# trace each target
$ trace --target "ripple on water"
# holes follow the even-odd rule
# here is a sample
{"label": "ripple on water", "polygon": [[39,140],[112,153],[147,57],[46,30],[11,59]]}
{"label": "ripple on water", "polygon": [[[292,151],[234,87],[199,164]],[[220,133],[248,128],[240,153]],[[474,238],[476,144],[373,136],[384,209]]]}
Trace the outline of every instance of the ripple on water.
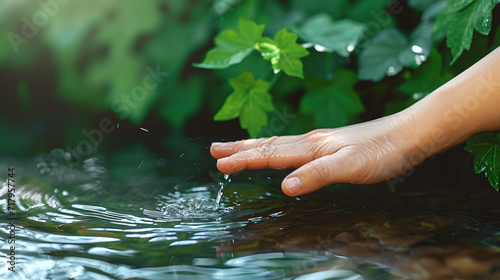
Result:
{"label": "ripple on water", "polygon": [[177,191],[164,195],[157,196],[158,202],[157,204],[160,209],[159,211],[149,210],[144,210],[143,214],[151,218],[170,221],[175,220],[198,219],[219,219],[224,215],[233,211],[235,207],[227,207],[221,200],[220,191],[214,199],[214,194],[209,186],[195,186],[197,187],[188,188],[182,191]]}
{"label": "ripple on water", "polygon": [[[19,269],[13,279],[187,279],[191,280],[204,279],[229,279],[233,280],[254,278],[259,279],[283,279],[290,275],[291,271],[306,267],[312,269],[311,272],[301,276],[296,279],[315,279],[345,279],[354,280],[363,279],[360,275],[350,270],[338,269],[332,269],[316,273],[313,268],[326,264],[333,265],[339,261],[336,257],[316,256],[298,253],[294,254],[271,253],[269,254],[259,254],[236,258],[234,262],[221,263],[221,259],[209,258],[195,258],[191,264],[150,267],[140,267],[136,268],[121,264],[113,264],[105,261],[89,258],[69,256],[62,259],[46,259],[38,257],[29,257],[22,256],[18,259]],[[105,255],[109,252],[106,248],[97,248],[89,251],[90,254]],[[126,255],[133,252],[122,253]]]}

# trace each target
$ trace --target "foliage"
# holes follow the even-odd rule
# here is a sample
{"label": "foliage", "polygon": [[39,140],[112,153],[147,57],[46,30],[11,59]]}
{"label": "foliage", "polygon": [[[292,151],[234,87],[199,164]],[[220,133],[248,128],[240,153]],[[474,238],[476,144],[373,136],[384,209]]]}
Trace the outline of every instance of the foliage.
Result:
{"label": "foliage", "polygon": [[251,72],[245,71],[240,76],[230,79],[229,82],[234,91],[227,97],[226,101],[220,111],[214,117],[215,120],[229,120],[240,116],[240,123],[242,128],[248,129],[249,133],[252,137],[256,137],[262,127],[264,127],[267,123],[267,113],[273,110],[272,98],[268,91],[270,84],[264,81],[255,79]]}
{"label": "foliage", "polygon": [[381,80],[386,76],[393,76],[401,72],[404,67],[417,68],[426,60],[430,53],[433,45],[432,39],[430,35],[430,24],[426,24],[416,28],[411,34],[409,39],[399,30],[392,28],[385,29],[377,34],[359,56],[360,61],[359,66],[359,79],[364,80],[371,80],[376,82]]}
{"label": "foliage", "polygon": [[231,30],[226,30],[220,33],[215,39],[215,43],[216,47],[208,52],[204,61],[198,64],[194,64],[194,66],[211,69],[219,69],[226,68],[234,64],[240,63],[256,47],[256,43],[262,40],[262,36],[265,26],[263,25],[258,25],[255,23],[244,19],[240,19],[238,28],[238,32]]}
{"label": "foliage", "polygon": [[324,47],[326,52],[335,52],[342,56],[347,57],[355,48],[359,42],[363,34],[364,29],[364,25],[360,23],[347,19],[335,21],[327,14],[320,14],[307,20],[300,28],[298,32],[301,38],[308,42]]}
{"label": "foliage", "polygon": [[474,30],[475,30],[484,35],[488,35],[491,29],[492,17],[492,11],[495,5],[500,3],[500,0],[451,0],[449,5],[439,16],[434,27],[434,31],[437,33],[447,31],[447,46],[450,47],[453,55],[453,59],[451,63],[454,63],[462,53],[464,49],[469,51],[472,40]]}
{"label": "foliage", "polygon": [[364,111],[363,105],[359,97],[353,88],[357,80],[354,72],[348,70],[338,69],[337,76],[332,81],[324,80],[311,81],[306,94],[301,100],[300,106],[302,113],[311,114],[314,116],[316,126],[324,128],[337,127],[343,126],[350,123],[360,113]]}
{"label": "foliage", "polygon": [[261,52],[263,58],[270,61],[275,74],[279,73],[282,69],[288,76],[295,76],[300,78],[304,78],[303,74],[301,58],[310,54],[302,46],[295,43],[297,39],[297,35],[289,32],[283,28],[276,35],[273,40],[264,37],[262,41],[256,44],[256,48]]}
{"label": "foliage", "polygon": [[495,135],[491,133],[481,133],[473,136],[467,141],[466,150],[474,154],[474,169],[475,173],[479,173],[484,172],[490,183],[497,191],[499,190],[500,176],[500,134]]}
{"label": "foliage", "polygon": [[[381,115],[395,112],[408,107],[471,65],[500,43],[500,32],[490,35],[493,9],[500,0],[417,0],[401,1],[379,0],[288,0],[196,0],[192,1],[152,0],[143,2],[111,0],[70,1],[57,7],[43,25],[37,26],[35,35],[26,37],[23,32],[28,26],[24,19],[35,25],[35,15],[48,12],[40,5],[31,5],[28,0],[0,1],[0,33],[7,34],[0,42],[0,70],[5,79],[3,92],[9,93],[8,100],[0,105],[8,118],[0,120],[0,130],[4,132],[16,127],[31,126],[49,135],[55,133],[60,145],[73,145],[69,139],[81,140],[83,127],[89,129],[95,119],[113,115],[116,122],[128,122],[137,126],[158,118],[172,130],[160,126],[158,130],[181,132],[191,126],[203,126],[209,122],[208,115],[218,121],[239,118],[239,124],[252,136],[306,132],[317,127],[338,127]],[[40,142],[23,136],[24,141],[16,141],[22,151]],[[47,128],[57,121],[61,127]]]}

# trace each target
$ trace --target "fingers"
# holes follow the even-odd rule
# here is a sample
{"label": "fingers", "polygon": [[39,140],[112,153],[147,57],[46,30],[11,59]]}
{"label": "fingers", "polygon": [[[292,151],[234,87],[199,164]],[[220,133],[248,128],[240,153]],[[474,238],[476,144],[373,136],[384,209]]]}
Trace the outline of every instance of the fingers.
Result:
{"label": "fingers", "polygon": [[229,156],[241,150],[245,150],[251,147],[258,146],[261,139],[251,139],[247,140],[232,142],[224,142],[226,143],[218,142],[213,142],[210,148],[210,152],[213,157],[217,159]]}
{"label": "fingers", "polygon": [[302,138],[302,136],[282,136],[278,137],[274,136],[276,137],[254,139],[242,140],[243,141],[227,142],[223,143],[217,142],[213,142],[210,148],[210,152],[213,157],[217,159],[230,156],[236,153],[248,150],[253,148],[257,148],[263,145],[278,145],[282,144],[295,142]]}
{"label": "fingers", "polygon": [[282,183],[282,191],[289,196],[297,196],[309,193],[317,190],[325,186],[336,183],[346,183],[351,181],[356,167],[353,163],[353,160],[343,151],[339,151],[336,153],[321,157],[306,164],[294,171],[285,178]]}
{"label": "fingers", "polygon": [[312,160],[314,155],[312,151],[312,145],[295,143],[297,142],[288,143],[275,145],[264,144],[260,146],[232,154],[233,155],[218,160],[217,167],[223,173],[229,174],[248,169],[263,169],[267,168],[276,169],[285,169],[298,167]]}

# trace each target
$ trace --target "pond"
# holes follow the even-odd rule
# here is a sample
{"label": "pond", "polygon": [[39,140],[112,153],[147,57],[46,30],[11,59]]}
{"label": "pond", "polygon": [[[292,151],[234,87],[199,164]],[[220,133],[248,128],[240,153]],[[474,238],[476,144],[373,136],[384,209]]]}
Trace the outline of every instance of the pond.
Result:
{"label": "pond", "polygon": [[[286,173],[277,171],[247,171],[232,175],[227,179],[218,171],[206,148],[199,153],[175,152],[168,157],[160,157],[139,146],[111,155],[96,155],[75,166],[69,166],[54,152],[24,159],[0,159],[1,199],[2,218],[1,223],[0,279],[304,279],[500,279],[500,205],[497,193],[488,188],[464,187],[435,183],[412,182],[411,178],[394,189],[386,183],[367,186],[336,185],[299,198],[290,198],[282,194],[279,185]],[[15,188],[14,213],[8,213],[8,189]],[[15,168],[12,184],[8,184],[8,168]],[[223,183],[223,194],[218,205],[216,199]],[[15,240],[15,249],[11,248],[10,240]],[[8,263],[14,253],[15,263]]]}

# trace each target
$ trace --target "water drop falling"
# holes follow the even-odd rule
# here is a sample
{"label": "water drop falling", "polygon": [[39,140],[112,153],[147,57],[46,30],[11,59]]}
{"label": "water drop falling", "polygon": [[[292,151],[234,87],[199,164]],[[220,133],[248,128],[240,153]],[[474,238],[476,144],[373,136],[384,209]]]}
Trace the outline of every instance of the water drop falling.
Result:
{"label": "water drop falling", "polygon": [[224,174],[224,178],[225,182],[219,182],[220,188],[217,195],[214,206],[214,209],[215,211],[218,210],[221,198],[223,193],[224,183],[228,181],[229,176],[228,174]]}

